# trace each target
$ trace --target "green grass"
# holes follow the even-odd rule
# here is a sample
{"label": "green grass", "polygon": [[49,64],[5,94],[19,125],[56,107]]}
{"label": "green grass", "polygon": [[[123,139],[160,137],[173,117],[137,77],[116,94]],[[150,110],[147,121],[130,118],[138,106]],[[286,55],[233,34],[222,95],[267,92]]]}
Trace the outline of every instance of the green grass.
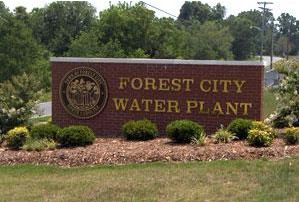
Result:
{"label": "green grass", "polygon": [[29,122],[34,125],[41,122],[46,122],[50,119],[48,118],[51,118],[51,116],[45,116],[43,117],[30,118],[29,121]]}
{"label": "green grass", "polygon": [[19,165],[17,166],[0,166],[0,201],[299,201],[299,158],[293,158],[276,161],[259,160],[251,161],[224,161],[206,162],[176,163],[157,163],[140,165],[112,166],[104,166],[77,168],[70,168],[70,169],[46,166]]}
{"label": "green grass", "polygon": [[263,117],[266,118],[272,113],[274,112],[278,104],[278,101],[277,101],[275,96],[272,90],[270,89],[266,89],[264,90],[264,94],[263,111]]}

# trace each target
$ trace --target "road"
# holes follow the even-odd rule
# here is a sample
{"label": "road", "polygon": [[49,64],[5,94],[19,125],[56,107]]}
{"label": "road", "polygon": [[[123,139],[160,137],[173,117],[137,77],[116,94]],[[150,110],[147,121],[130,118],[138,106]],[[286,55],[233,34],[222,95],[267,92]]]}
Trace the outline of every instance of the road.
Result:
{"label": "road", "polygon": [[[271,58],[270,56],[263,56],[263,60],[265,63],[266,68],[268,66],[270,66]],[[273,57],[273,63],[274,63],[282,59],[283,58],[277,57]]]}
{"label": "road", "polygon": [[[272,69],[271,71],[269,68],[265,68],[264,81],[265,87],[268,87],[274,85],[280,77],[278,73],[274,70]],[[270,66],[271,61],[271,57],[269,56],[263,56],[263,60],[265,63],[265,67]],[[277,57],[273,57],[273,63],[274,63],[282,59],[283,58]]]}
{"label": "road", "polygon": [[52,102],[44,102],[39,104],[35,107],[37,107],[37,111],[36,115],[33,116],[48,116],[52,115]]}

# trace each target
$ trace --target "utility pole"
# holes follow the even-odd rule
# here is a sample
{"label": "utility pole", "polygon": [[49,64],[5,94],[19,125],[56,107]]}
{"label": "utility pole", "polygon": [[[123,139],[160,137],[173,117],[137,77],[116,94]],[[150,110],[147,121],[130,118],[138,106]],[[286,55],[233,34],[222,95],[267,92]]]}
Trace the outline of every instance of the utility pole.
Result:
{"label": "utility pole", "polygon": [[289,58],[289,50],[290,36],[291,23],[290,22],[288,30],[287,43],[287,51],[286,49],[287,57],[287,61]]}
{"label": "utility pole", "polygon": [[261,42],[261,46],[260,61],[264,60],[263,59],[263,54],[264,40],[265,24],[265,17],[266,11],[271,11],[271,9],[267,8],[266,9],[267,4],[274,4],[271,2],[256,2],[260,5],[264,5],[263,6],[258,8],[262,9],[263,13],[262,20],[262,29]]}
{"label": "utility pole", "polygon": [[274,42],[274,38],[273,40],[274,36],[273,37],[274,33],[274,29],[275,27],[274,20],[276,19],[272,18],[271,21],[272,19],[271,27],[272,25],[271,38],[271,51],[270,66],[271,71],[273,67],[273,56]]}

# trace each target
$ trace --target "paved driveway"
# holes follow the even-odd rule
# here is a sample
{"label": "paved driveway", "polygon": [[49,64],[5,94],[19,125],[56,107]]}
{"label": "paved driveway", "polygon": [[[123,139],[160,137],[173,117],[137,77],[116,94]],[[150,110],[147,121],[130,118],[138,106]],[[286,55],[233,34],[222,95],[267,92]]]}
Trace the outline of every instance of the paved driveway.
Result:
{"label": "paved driveway", "polygon": [[37,112],[35,116],[48,116],[52,115],[52,102],[44,102],[37,105]]}

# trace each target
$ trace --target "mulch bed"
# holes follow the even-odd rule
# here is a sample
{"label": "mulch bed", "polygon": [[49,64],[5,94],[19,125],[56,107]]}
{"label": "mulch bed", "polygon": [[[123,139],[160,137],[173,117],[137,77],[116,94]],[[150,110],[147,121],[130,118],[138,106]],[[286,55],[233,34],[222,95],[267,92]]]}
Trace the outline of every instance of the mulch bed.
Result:
{"label": "mulch bed", "polygon": [[169,138],[159,138],[151,141],[141,142],[128,141],[121,138],[98,138],[94,144],[90,146],[67,149],[48,150],[40,152],[28,152],[23,150],[15,151],[0,147],[0,165],[30,164],[43,165],[56,165],[68,167],[91,165],[100,165],[142,163],[160,161],[179,161],[183,162],[192,161],[233,160],[240,159],[250,160],[260,158],[277,159],[287,157],[299,156],[299,145],[291,146],[285,146],[283,139],[276,139],[271,147],[263,148],[257,148],[249,146],[245,141],[237,141],[227,144],[215,144],[209,141],[207,145],[202,147],[186,144],[182,145],[173,143]]}

